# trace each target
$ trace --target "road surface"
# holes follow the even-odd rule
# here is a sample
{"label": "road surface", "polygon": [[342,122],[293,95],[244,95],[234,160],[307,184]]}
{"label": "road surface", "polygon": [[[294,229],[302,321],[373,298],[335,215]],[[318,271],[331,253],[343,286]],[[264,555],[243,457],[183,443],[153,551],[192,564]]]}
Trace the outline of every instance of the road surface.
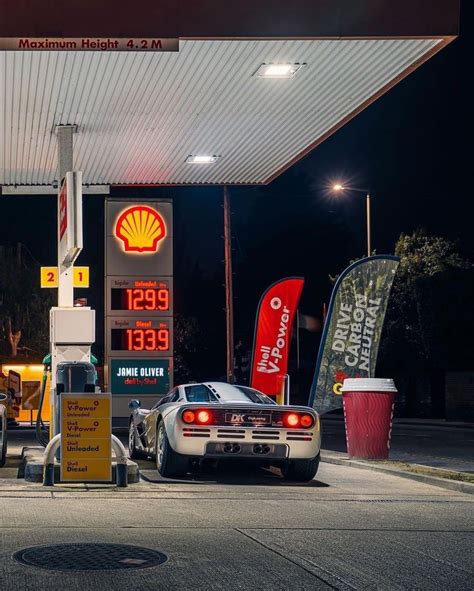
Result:
{"label": "road surface", "polygon": [[[51,590],[91,590],[134,589],[142,591],[162,589],[283,589],[472,589],[474,585],[472,552],[474,503],[473,497],[386,474],[323,463],[315,480],[306,485],[291,485],[282,480],[278,473],[231,468],[221,473],[209,471],[176,482],[158,478],[152,462],[141,460],[142,482],[122,490],[92,485],[56,485],[53,490],[14,479],[13,457],[6,472],[0,470],[0,503],[1,553],[0,588],[6,591],[47,588]],[[76,543],[80,541],[131,544],[160,550],[168,556],[168,561],[159,566],[137,570],[64,573],[22,565],[12,559],[12,554],[22,548],[51,543]]]}

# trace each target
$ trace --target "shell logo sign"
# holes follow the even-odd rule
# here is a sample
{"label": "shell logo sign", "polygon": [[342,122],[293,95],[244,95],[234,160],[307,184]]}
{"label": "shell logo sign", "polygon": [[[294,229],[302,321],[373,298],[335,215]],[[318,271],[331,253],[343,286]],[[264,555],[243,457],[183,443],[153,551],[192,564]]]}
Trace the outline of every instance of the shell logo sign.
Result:
{"label": "shell logo sign", "polygon": [[130,207],[121,213],[116,223],[115,230],[115,236],[123,242],[123,247],[125,252],[149,253],[153,253],[157,251],[159,242],[166,236],[166,228],[165,223],[161,215],[154,208],[147,206],[140,205]]}

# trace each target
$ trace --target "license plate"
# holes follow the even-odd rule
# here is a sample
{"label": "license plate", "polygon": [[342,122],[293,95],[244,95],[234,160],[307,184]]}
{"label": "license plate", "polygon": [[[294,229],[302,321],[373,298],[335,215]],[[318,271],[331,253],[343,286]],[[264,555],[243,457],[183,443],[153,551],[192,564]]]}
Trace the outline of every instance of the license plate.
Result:
{"label": "license plate", "polygon": [[237,412],[233,413],[230,412],[225,414],[225,422],[232,425],[239,426],[249,426],[269,425],[271,422],[271,414],[263,414],[241,413]]}

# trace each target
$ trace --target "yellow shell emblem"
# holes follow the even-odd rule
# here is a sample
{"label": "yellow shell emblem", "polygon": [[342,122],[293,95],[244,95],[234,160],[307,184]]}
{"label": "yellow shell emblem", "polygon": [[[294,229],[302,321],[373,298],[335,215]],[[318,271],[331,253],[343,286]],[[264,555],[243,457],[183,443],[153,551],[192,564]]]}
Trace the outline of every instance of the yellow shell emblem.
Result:
{"label": "yellow shell emblem", "polygon": [[161,215],[154,209],[148,206],[144,206],[140,205],[131,207],[125,210],[119,217],[116,224],[115,233],[116,237],[123,241],[125,252],[156,252],[158,246],[158,242],[166,236],[166,229],[164,221]]}

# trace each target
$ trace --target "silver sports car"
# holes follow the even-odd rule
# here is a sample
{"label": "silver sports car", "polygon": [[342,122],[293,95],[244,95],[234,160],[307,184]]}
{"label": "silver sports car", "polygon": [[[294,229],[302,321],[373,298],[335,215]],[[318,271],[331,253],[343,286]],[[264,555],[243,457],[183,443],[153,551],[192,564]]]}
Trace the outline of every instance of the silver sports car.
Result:
{"label": "silver sports car", "polygon": [[281,406],[257,390],[244,386],[215,382],[185,384],[174,388],[149,410],[141,408],[139,400],[130,401],[131,413],[129,427],[129,453],[132,458],[147,456],[155,457],[158,470],[163,477],[177,477],[186,473],[198,462],[204,459],[218,460],[231,457],[257,461],[264,465],[272,465],[280,467],[285,478],[290,480],[307,481],[312,480],[318,470],[321,438],[319,415],[312,409],[300,406]]}

